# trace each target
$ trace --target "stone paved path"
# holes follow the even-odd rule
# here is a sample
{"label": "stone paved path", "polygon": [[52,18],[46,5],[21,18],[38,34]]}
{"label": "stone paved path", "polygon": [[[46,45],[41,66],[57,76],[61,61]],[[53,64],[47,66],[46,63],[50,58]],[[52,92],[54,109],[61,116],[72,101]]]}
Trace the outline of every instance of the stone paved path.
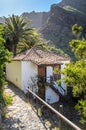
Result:
{"label": "stone paved path", "polygon": [[13,103],[9,106],[8,107],[6,113],[6,118],[3,122],[3,129],[6,130],[46,130],[46,129],[41,121],[35,112],[34,110],[33,112],[33,110],[30,103],[28,102],[26,102],[26,100],[25,96],[21,90],[18,90],[20,89],[14,87],[14,85],[9,86],[9,85],[5,88],[5,92],[12,95],[13,99]]}

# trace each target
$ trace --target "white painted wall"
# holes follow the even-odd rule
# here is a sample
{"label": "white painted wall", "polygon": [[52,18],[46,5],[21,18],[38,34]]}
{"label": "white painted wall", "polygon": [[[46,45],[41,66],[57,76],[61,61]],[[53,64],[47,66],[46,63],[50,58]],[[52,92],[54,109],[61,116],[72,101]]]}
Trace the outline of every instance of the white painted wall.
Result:
{"label": "white painted wall", "polygon": [[[45,101],[51,104],[59,101],[59,97],[53,90],[53,89],[47,86],[46,85],[45,94]],[[46,69],[46,74],[47,82],[50,82],[50,76],[53,76],[53,67],[51,66],[47,66]],[[47,79],[47,77],[48,77],[48,78]]]}
{"label": "white painted wall", "polygon": [[46,86],[45,97],[45,101],[51,104],[59,101],[59,97],[51,88]]}
{"label": "white painted wall", "polygon": [[15,84],[15,85],[21,89],[22,85],[21,84],[21,79],[22,81],[21,77],[22,73],[21,68],[21,61],[13,61],[10,63],[6,64],[6,79],[10,81]]}
{"label": "white painted wall", "polygon": [[[63,82],[62,80],[61,85],[65,90],[65,96],[67,93],[67,89],[66,85],[64,81]],[[65,64],[71,62],[69,61],[63,61],[63,64],[61,65],[61,69],[62,71],[65,67]],[[65,75],[61,74],[61,79],[65,77],[63,76]]]}
{"label": "white painted wall", "polygon": [[50,82],[50,76],[53,76],[53,67],[51,66],[47,66],[46,69],[46,79],[47,77],[46,81],[49,82]]}
{"label": "white painted wall", "polygon": [[[38,73],[38,69],[37,65],[33,63],[30,61],[22,61],[22,90],[26,93],[27,92],[26,88],[29,87],[31,88],[32,85],[32,87],[35,86],[36,82],[35,79],[36,81],[36,77]],[[31,78],[33,78],[33,83],[31,79]]]}

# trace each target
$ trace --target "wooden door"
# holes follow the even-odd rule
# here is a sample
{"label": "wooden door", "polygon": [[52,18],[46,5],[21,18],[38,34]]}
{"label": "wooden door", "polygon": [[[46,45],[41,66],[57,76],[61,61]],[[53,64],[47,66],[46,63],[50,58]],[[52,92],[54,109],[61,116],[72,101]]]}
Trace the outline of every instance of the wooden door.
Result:
{"label": "wooden door", "polygon": [[45,87],[44,82],[45,84],[46,71],[46,67],[44,66],[38,66],[38,76],[42,78],[40,81],[42,84],[41,88],[40,86],[38,92],[38,93],[41,98],[45,100]]}
{"label": "wooden door", "polygon": [[38,66],[38,75],[42,76],[46,76],[46,70],[45,66]]}

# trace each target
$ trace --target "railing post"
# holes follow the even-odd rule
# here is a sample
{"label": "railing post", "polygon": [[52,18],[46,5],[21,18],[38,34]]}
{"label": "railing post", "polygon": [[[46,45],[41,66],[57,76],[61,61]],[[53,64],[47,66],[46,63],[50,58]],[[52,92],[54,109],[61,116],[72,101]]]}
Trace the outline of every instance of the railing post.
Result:
{"label": "railing post", "polygon": [[[62,130],[62,120],[59,116],[59,130]],[[62,115],[63,111],[63,105],[60,105],[59,107],[59,111]]]}
{"label": "railing post", "polygon": [[29,101],[30,103],[30,92],[28,91],[25,95],[26,102],[28,102]]}

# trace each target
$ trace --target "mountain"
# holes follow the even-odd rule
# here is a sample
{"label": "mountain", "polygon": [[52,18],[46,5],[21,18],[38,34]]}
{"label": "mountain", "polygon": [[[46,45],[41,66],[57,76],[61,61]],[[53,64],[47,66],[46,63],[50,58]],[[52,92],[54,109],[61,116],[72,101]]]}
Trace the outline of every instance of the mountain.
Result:
{"label": "mountain", "polygon": [[31,21],[31,26],[36,28],[39,29],[44,26],[45,26],[45,25],[47,21],[48,16],[49,18],[49,12],[37,12],[33,11],[30,13],[23,13],[22,16],[23,17],[28,20],[29,18]]}
{"label": "mountain", "polygon": [[49,41],[49,43],[53,44],[64,51],[64,52],[68,54],[72,57],[73,55],[70,48],[69,43],[73,38],[75,38],[72,33],[71,29],[73,25],[77,23],[79,25],[83,26],[83,27],[86,33],[86,13],[85,15],[86,9],[86,0],[63,0],[60,3],[51,5],[51,7],[49,12],[37,12],[39,13],[32,11],[34,12],[28,13],[24,13],[21,15],[25,18],[33,19],[32,20],[31,26],[36,27],[41,33],[43,37]]}
{"label": "mountain", "polygon": [[0,23],[4,23],[4,20],[1,16],[0,19]]}
{"label": "mountain", "polygon": [[76,9],[76,10],[81,12],[85,14],[86,15],[85,13],[86,9],[86,0],[77,0],[79,1],[75,0],[62,0],[62,2],[60,2],[59,6],[63,7],[67,7],[68,6],[73,8]]}
{"label": "mountain", "polygon": [[[63,7],[63,3],[59,3],[61,4],[56,4],[52,5],[50,10],[50,14],[48,18],[48,20],[45,27],[41,29],[41,32],[44,38],[51,41],[51,43],[55,44],[55,45],[63,50],[63,51],[71,56],[72,56],[71,50],[69,46],[69,41],[73,39],[74,37],[71,30],[72,26],[77,23],[78,25],[82,25],[85,29],[86,27],[86,16],[79,11],[79,7],[78,10],[72,7],[68,8],[70,9],[63,8],[65,7],[66,7],[66,3],[64,7]],[[71,0],[66,0],[69,1]],[[67,5],[67,7],[68,6],[70,5]],[[69,3],[71,3],[70,1]],[[64,0],[63,1],[64,3]]]}
{"label": "mountain", "polygon": [[[70,48],[69,43],[73,38],[75,38],[73,34],[72,33],[71,29],[73,25],[77,23],[79,25],[83,26],[84,30],[84,33],[86,33],[86,4],[86,0],[62,0],[60,3],[51,5],[50,11],[48,12],[36,12],[34,11],[30,13],[24,13],[20,16],[22,16],[27,20],[31,20],[31,26],[37,28],[41,34],[42,34],[43,38],[47,39],[49,42],[49,43],[53,44],[64,51],[64,52],[68,54],[72,57],[73,55]],[[0,22],[1,21],[4,19],[0,18]]]}

